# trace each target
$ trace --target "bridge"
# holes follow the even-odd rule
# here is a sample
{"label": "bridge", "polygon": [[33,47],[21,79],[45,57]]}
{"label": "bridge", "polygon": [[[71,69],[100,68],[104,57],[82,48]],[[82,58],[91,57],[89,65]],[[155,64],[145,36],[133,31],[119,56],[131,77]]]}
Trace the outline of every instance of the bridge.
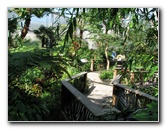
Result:
{"label": "bridge", "polygon": [[68,121],[107,121],[105,120],[114,121],[125,120],[120,117],[120,115],[126,110],[131,113],[141,108],[146,108],[147,103],[154,102],[152,101],[158,102],[158,98],[156,98],[152,96],[147,94],[120,84],[119,85],[119,80],[121,76],[116,76],[116,78],[109,82],[103,82],[99,77],[99,72],[83,72],[61,81],[62,85],[61,100],[62,112],[61,112],[64,119]]}

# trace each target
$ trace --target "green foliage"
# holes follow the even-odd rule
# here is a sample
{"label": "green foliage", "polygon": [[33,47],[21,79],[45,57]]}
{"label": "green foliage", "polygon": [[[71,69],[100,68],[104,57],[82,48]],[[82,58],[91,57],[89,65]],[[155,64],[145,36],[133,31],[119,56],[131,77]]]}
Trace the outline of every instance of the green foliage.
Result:
{"label": "green foliage", "polygon": [[[66,67],[68,62],[66,58],[59,56],[57,52],[54,56],[50,56],[50,52],[46,49],[39,49],[39,42],[28,42],[28,41],[23,44],[24,46],[19,49],[9,49],[9,58],[8,62],[9,66],[8,65],[9,71],[8,76],[9,84],[8,82],[9,88],[9,115],[9,120],[16,121],[22,121],[29,120],[27,121],[50,120],[59,120],[60,118],[59,109],[60,111],[60,89],[61,83],[60,85],[60,80],[64,72],[67,72]],[[49,112],[55,112],[51,114]]]}
{"label": "green foliage", "polygon": [[15,18],[8,18],[8,44],[9,48],[16,48],[22,46],[22,40],[19,35],[17,31],[17,30],[19,27],[18,22],[18,18],[14,17]]}
{"label": "green foliage", "polygon": [[14,33],[17,29],[18,25],[17,27],[17,21],[18,19],[17,18],[13,18],[12,20],[12,18],[8,18],[8,30],[10,33]]}
{"label": "green foliage", "polygon": [[43,45],[43,40],[48,39],[49,40],[51,41],[49,41],[51,46],[49,47],[51,48],[56,45],[57,45],[57,41],[60,40],[61,35],[62,36],[59,31],[59,25],[58,25],[55,27],[50,26],[52,27],[46,27],[42,25],[37,29],[39,30],[34,30],[34,32],[39,39],[40,39]]}
{"label": "green foliage", "polygon": [[29,15],[34,15],[39,18],[40,18],[47,14],[47,15],[52,12],[53,9],[51,8],[13,8],[9,11],[11,12],[15,12],[21,19],[26,19],[28,15],[29,16],[32,17]]}
{"label": "green foliage", "polygon": [[46,27],[43,25],[42,25],[37,29],[39,30],[34,30],[34,32],[41,41],[43,37],[46,38],[51,38],[51,39],[55,37],[54,34],[53,29],[51,28]]}
{"label": "green foliage", "polygon": [[45,116],[50,114],[50,113],[47,107],[47,103],[46,103],[42,100],[33,96],[29,95],[23,90],[17,87],[13,87],[15,88],[9,88],[8,91],[8,116],[9,121],[43,121]]}
{"label": "green foliage", "polygon": [[[63,29],[59,24],[48,28],[41,26],[38,30],[34,31],[41,40],[43,37],[58,41],[53,48],[45,49],[39,49],[39,42],[34,42],[21,39],[19,35],[15,32],[18,28],[18,19],[29,20],[28,27],[32,16],[40,17],[53,12],[53,8],[15,8],[11,11],[16,13],[17,17],[12,19],[8,19],[8,26],[9,33],[8,37],[9,51],[8,64],[9,94],[9,120],[56,120],[59,113],[60,87],[60,79],[69,77],[71,75],[84,71],[89,71],[91,58],[95,60],[95,70],[101,69],[101,64],[104,65],[106,59],[110,58],[112,50],[116,50],[117,54],[124,54],[126,57],[125,68],[131,71],[137,71],[138,68],[141,68],[148,72],[144,77],[146,81],[150,78],[154,78],[154,73],[158,72],[158,9],[154,8],[108,8],[91,8],[87,9],[81,8],[58,8],[59,16],[55,22],[56,24],[60,16],[68,17],[67,24]],[[136,115],[137,118],[141,120],[157,120],[156,113],[152,114],[147,113],[156,112],[155,104],[149,104],[147,110]],[[83,39],[81,34],[87,29],[90,33],[89,38],[97,44],[98,48],[95,50],[89,50],[88,45]],[[113,79],[113,72],[109,70],[107,71],[102,71],[100,75],[101,79]],[[158,96],[158,87],[151,87],[151,89],[140,89],[155,96]],[[80,59],[86,58],[89,62],[83,64]],[[105,54],[105,49],[108,45],[108,50],[107,57],[103,55]],[[129,78],[129,75],[123,73],[124,79]],[[77,27],[81,30],[79,35],[76,34]],[[79,47],[76,49],[74,43],[76,42]],[[105,32],[103,32],[103,27],[105,28]],[[105,119],[109,119],[106,115]],[[111,34],[108,34],[110,29]]]}
{"label": "green foliage", "polygon": [[158,103],[157,102],[153,102],[147,105],[147,109],[144,109],[140,110],[133,114],[133,118],[134,118],[140,121],[158,121]]}
{"label": "green foliage", "polygon": [[21,39],[24,39],[29,30],[30,22],[31,22],[31,18],[32,16],[36,16],[36,17],[40,18],[47,14],[47,15],[52,12],[53,9],[51,8],[11,8],[13,9],[9,9],[9,12],[15,13],[15,14],[17,18],[18,19],[25,20],[24,25],[24,27],[21,22],[22,29],[21,34]]}
{"label": "green foliage", "polygon": [[[129,36],[126,41],[131,42],[129,43],[128,43],[125,49],[126,49],[127,63],[131,70],[135,70],[136,67],[140,66],[144,68],[144,70],[151,70],[151,68],[155,67],[159,64],[154,63],[156,62],[154,61],[158,54],[157,55],[158,47],[158,25],[158,21],[154,19],[151,17],[147,16],[150,11],[142,11],[144,10],[148,10],[147,8],[145,9],[137,9],[137,17],[139,18],[136,23],[136,15],[135,13],[134,15],[133,13],[131,22],[135,23],[137,24],[134,24],[134,28],[130,29],[128,32]],[[151,20],[152,20],[153,25],[148,22]],[[156,9],[155,9],[151,12],[155,13]],[[133,49],[132,50],[132,51],[129,50]],[[157,68],[156,71],[158,71]],[[150,73],[153,74],[153,73],[154,72]]]}
{"label": "green foliage", "polygon": [[[71,77],[72,76],[76,74],[80,73],[80,72],[77,68],[70,66],[66,68],[68,69],[67,70]],[[62,77],[62,79],[70,78],[69,77],[67,73],[66,73],[64,73]]]}
{"label": "green foliage", "polygon": [[107,79],[111,80],[109,79],[113,79],[113,71],[111,70],[104,70],[100,73],[100,77],[99,75],[100,79],[104,80]]}
{"label": "green foliage", "polygon": [[145,87],[139,87],[139,90],[145,93],[153,96],[158,97],[158,92],[159,94],[158,89],[157,83],[155,86]]}

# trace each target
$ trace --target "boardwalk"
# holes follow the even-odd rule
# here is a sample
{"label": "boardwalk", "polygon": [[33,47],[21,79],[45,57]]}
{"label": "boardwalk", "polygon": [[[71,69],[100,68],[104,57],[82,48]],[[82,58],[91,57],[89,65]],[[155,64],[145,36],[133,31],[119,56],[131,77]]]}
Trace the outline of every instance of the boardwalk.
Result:
{"label": "boardwalk", "polygon": [[[96,71],[98,72],[91,72],[87,74],[87,78],[93,81],[94,81],[94,83],[93,82],[92,84],[89,88],[89,93],[86,95],[89,100],[96,104],[100,107],[107,111],[110,111],[110,109],[112,102],[112,98],[113,86],[109,85],[100,84],[103,83],[105,83],[99,78],[100,72]],[[95,83],[96,82],[98,82],[100,83],[96,83]]]}

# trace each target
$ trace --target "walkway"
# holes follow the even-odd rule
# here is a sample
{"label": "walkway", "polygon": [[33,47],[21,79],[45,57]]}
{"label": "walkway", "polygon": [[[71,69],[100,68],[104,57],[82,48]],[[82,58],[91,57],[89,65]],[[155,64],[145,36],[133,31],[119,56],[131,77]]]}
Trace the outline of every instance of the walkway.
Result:
{"label": "walkway", "polygon": [[[100,107],[107,111],[110,111],[110,108],[112,104],[112,100],[113,86],[109,85],[102,84],[100,83],[105,83],[99,78],[100,72],[98,71],[96,72],[90,72],[87,74],[87,78],[91,80],[92,80],[91,86],[89,86],[89,93],[87,94],[87,98],[89,98],[89,100],[96,104]],[[95,82],[100,82],[98,83]],[[93,82],[94,80],[94,84]]]}

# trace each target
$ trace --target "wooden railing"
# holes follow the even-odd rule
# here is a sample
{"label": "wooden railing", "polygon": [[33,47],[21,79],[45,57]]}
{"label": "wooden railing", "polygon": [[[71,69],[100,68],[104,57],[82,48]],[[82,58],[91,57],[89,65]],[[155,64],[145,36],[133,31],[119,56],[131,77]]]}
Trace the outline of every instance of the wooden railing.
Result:
{"label": "wooden railing", "polygon": [[87,74],[88,73],[84,72],[74,76],[71,78],[61,81],[62,84],[61,99],[62,113],[66,119],[66,120],[71,121],[83,121],[100,120],[103,114],[105,114],[106,113],[102,111],[102,108],[100,108],[89,100],[83,93],[84,91],[85,93],[86,83],[86,78]]}
{"label": "wooden railing", "polygon": [[153,101],[158,102],[158,98],[155,97],[140,91],[134,89],[127,86],[125,86],[116,82],[113,82],[113,106],[121,111],[123,111],[127,109],[127,110],[132,111],[136,111],[138,109],[142,108],[146,108],[147,104],[151,103]]}
{"label": "wooden railing", "polygon": [[70,84],[71,84],[78,90],[83,93],[84,91],[85,93],[85,91],[87,87],[86,88],[87,76],[87,72],[82,72],[80,73],[75,75],[70,78],[65,79],[64,81],[70,82]]}
{"label": "wooden railing", "polygon": [[[95,104],[90,101],[83,93],[85,92],[86,88],[86,84],[87,72],[82,72],[70,78],[61,81],[62,85],[61,98],[61,105],[62,113],[65,119],[65,120],[72,121],[99,121],[103,120],[103,116],[107,114],[109,112],[106,112]],[[113,101],[112,106],[116,109],[120,111],[128,110],[129,111],[133,112],[141,108],[146,108],[147,104],[152,102],[153,101],[158,102],[158,98],[156,98],[150,95],[120,84],[119,83],[120,77],[122,76],[118,75],[112,82],[113,86]],[[118,120],[117,118],[114,120]]]}

